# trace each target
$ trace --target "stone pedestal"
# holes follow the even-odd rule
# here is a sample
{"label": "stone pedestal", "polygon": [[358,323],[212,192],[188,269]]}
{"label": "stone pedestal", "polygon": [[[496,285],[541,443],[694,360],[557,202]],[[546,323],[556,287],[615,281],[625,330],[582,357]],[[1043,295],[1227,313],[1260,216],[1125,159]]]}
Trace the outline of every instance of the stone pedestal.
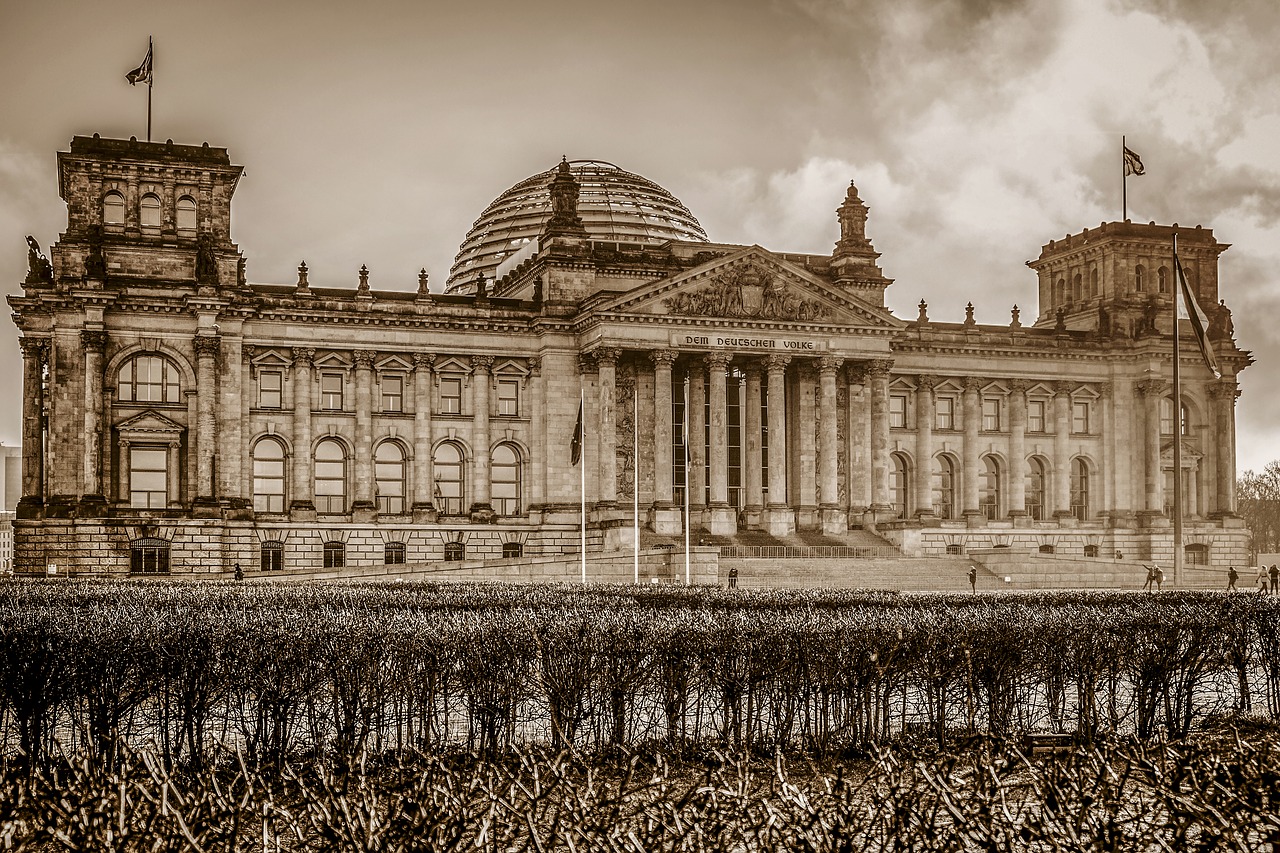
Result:
{"label": "stone pedestal", "polygon": [[723,504],[714,504],[709,507],[704,516],[707,529],[713,536],[732,536],[737,532],[736,511],[731,505]]}
{"label": "stone pedestal", "polygon": [[844,511],[837,508],[822,508],[820,512],[821,522],[821,528],[824,535],[831,536],[842,536],[846,534],[848,529],[847,515]]}
{"label": "stone pedestal", "polygon": [[300,521],[313,522],[317,520],[317,512],[314,505],[311,501],[295,501],[290,505],[289,516],[291,521]]}
{"label": "stone pedestal", "polygon": [[369,501],[354,501],[352,507],[352,522],[364,524],[373,523],[376,519],[378,514],[375,505]]}
{"label": "stone pedestal", "polygon": [[795,533],[796,527],[795,512],[789,507],[769,507],[764,514],[764,524],[769,534],[775,537],[789,536]]}
{"label": "stone pedestal", "polygon": [[663,536],[680,536],[683,532],[683,509],[678,507],[670,506],[663,507],[655,506],[650,510],[650,526],[655,534]]}
{"label": "stone pedestal", "polygon": [[202,519],[222,519],[222,508],[218,500],[208,496],[196,498],[192,503],[192,514],[193,518]]}
{"label": "stone pedestal", "polygon": [[434,524],[438,522],[438,514],[433,504],[429,502],[424,503],[415,503],[411,509],[413,524]]}

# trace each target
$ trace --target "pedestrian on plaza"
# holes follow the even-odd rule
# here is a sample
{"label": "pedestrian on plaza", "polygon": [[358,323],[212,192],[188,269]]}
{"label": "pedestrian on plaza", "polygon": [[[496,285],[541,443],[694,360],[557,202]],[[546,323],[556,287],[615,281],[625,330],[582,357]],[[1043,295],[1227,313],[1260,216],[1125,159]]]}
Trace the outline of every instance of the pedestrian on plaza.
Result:
{"label": "pedestrian on plaza", "polygon": [[1270,568],[1269,572],[1270,580],[1270,590],[1272,594],[1280,593],[1280,568],[1277,564],[1273,564]]}
{"label": "pedestrian on plaza", "polygon": [[234,578],[238,581],[243,580],[244,576],[243,572],[239,563],[234,563]]}
{"label": "pedestrian on plaza", "polygon": [[731,589],[735,589],[737,585],[738,575],[738,568],[735,566],[731,566],[728,573],[728,587]]}
{"label": "pedestrian on plaza", "polygon": [[1154,591],[1153,588],[1155,581],[1155,567],[1153,566],[1144,564],[1144,568],[1146,568],[1147,572],[1146,580],[1143,587],[1144,591]]}
{"label": "pedestrian on plaza", "polygon": [[971,567],[968,573],[968,577],[971,587],[972,592],[976,595],[976,588],[977,570],[976,566],[971,566]]}
{"label": "pedestrian on plaza", "polygon": [[1236,591],[1237,589],[1236,585],[1239,575],[1235,567],[1230,565],[1228,575],[1228,584],[1227,591]]}
{"label": "pedestrian on plaza", "polygon": [[1266,595],[1268,588],[1268,576],[1266,566],[1259,566],[1257,570],[1257,575],[1256,580],[1258,591],[1260,595]]}
{"label": "pedestrian on plaza", "polygon": [[1162,586],[1165,576],[1164,570],[1157,565],[1155,567],[1155,577],[1157,588],[1158,590],[1162,590]]}

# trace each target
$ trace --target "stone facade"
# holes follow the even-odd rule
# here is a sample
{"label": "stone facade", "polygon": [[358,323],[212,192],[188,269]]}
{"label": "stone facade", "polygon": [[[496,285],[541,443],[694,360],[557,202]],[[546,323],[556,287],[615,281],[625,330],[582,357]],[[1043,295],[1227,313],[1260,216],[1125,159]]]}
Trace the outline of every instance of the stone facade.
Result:
{"label": "stone facade", "polygon": [[1168,486],[1178,422],[1187,559],[1214,565],[1245,562],[1248,538],[1235,509],[1234,411],[1237,373],[1251,362],[1233,341],[1229,311],[1218,300],[1216,262],[1225,247],[1201,227],[1177,232],[1192,286],[1208,311],[1223,377],[1213,378],[1184,331],[1181,406],[1171,404],[1171,226],[1111,223],[1047,244],[1035,262],[1041,300],[1034,324],[998,326],[930,321],[924,303],[913,322],[885,310],[885,279],[865,230],[867,209],[851,185],[837,213],[841,235],[831,255],[785,255],[754,246],[675,241],[657,244],[601,242],[572,222],[573,192],[555,195],[565,214],[497,280],[456,295],[430,294],[424,271],[415,293],[376,289],[376,274],[362,266],[349,289],[311,287],[305,262],[295,284],[249,284],[245,260],[230,238],[230,201],[241,172],[224,149],[79,137],[59,156],[60,190],[68,205],[68,227],[50,251],[51,275],[35,259],[21,296],[10,297],[24,353],[23,495],[15,528],[18,571],[221,573],[236,567],[276,570],[574,554],[580,549],[582,501],[591,551],[630,550],[635,506],[650,542],[682,535],[685,510],[701,535],[786,538],[807,530],[838,539],[857,527],[874,531],[914,557],[1004,546],[1173,562]]}

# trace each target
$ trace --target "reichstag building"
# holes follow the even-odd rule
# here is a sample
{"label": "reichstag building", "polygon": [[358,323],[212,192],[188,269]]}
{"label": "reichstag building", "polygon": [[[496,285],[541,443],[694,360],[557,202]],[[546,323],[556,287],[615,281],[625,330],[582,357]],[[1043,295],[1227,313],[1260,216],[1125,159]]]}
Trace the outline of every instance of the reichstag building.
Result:
{"label": "reichstag building", "polygon": [[1181,257],[1210,325],[1224,376],[1213,378],[1184,334],[1182,400],[1172,400],[1172,226],[1113,221],[1047,242],[1029,265],[1038,282],[1038,305],[998,325],[933,321],[923,301],[915,318],[897,318],[885,306],[886,279],[866,230],[868,209],[853,185],[832,188],[834,249],[821,255],[711,242],[692,212],[662,186],[605,161],[563,161],[499,194],[464,237],[443,292],[431,292],[423,271],[416,291],[374,290],[363,267],[346,289],[311,287],[305,263],[292,283],[252,283],[251,264],[232,241],[231,202],[242,170],[222,148],[99,138],[77,136],[58,157],[59,193],[67,205],[67,227],[45,255],[33,240],[22,295],[9,297],[24,356],[23,493],[16,530],[17,569],[115,573],[253,571],[578,554],[584,505],[588,551],[630,550],[636,506],[645,547],[681,542],[686,524],[706,543],[825,541],[870,534],[915,558],[1007,546],[1060,557],[1172,560],[1171,489],[1174,442],[1180,442],[1187,564],[1245,564],[1249,537],[1235,510],[1235,375],[1251,361],[1234,343],[1230,314],[1218,291],[1217,256],[1229,247],[1203,227],[1178,229]]}

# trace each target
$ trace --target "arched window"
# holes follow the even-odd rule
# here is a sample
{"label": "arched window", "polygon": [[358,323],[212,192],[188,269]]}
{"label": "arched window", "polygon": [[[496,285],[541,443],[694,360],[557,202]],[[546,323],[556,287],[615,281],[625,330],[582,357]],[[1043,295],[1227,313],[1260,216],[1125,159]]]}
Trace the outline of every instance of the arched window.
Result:
{"label": "arched window", "polygon": [[1097,268],[1095,267],[1090,270],[1090,296],[1095,297],[1099,296],[1099,277]]}
{"label": "arched window", "polygon": [[1087,465],[1083,459],[1076,457],[1071,462],[1070,496],[1071,506],[1071,511],[1077,520],[1084,521],[1089,518],[1089,473]]}
{"label": "arched window", "polygon": [[988,519],[997,519],[1000,514],[1001,494],[1000,473],[999,464],[993,456],[985,456],[982,461],[982,473],[980,482],[979,509]]}
{"label": "arched window", "polygon": [[340,442],[330,439],[321,441],[316,447],[314,458],[314,492],[316,511],[322,514],[340,514],[346,512],[346,462],[344,448]]}
{"label": "arched window", "polygon": [[345,543],[338,541],[329,541],[324,544],[323,549],[323,568],[341,568],[345,566]]}
{"label": "arched window", "polygon": [[462,561],[465,556],[465,547],[463,542],[445,542],[444,549],[444,561]]}
{"label": "arched window", "polygon": [[1145,288],[1144,277],[1144,269],[1142,265],[1135,265],[1134,270],[1134,279],[1135,291],[1139,292],[1143,292]]}
{"label": "arched window", "polygon": [[285,508],[285,450],[281,442],[273,438],[264,438],[256,443],[253,449],[253,495],[255,512],[270,513],[282,513]]}
{"label": "arched window", "polygon": [[161,205],[159,197],[153,193],[147,193],[141,197],[139,204],[140,218],[140,224],[144,227],[151,227],[158,228],[161,224]]}
{"label": "arched window", "polygon": [[384,546],[384,562],[388,565],[400,565],[406,563],[406,547],[404,543],[398,542],[387,542]]}
{"label": "arched window", "polygon": [[169,542],[163,539],[155,538],[142,538],[131,542],[131,572],[135,574],[167,574],[169,570]]}
{"label": "arched window", "polygon": [[910,510],[908,503],[910,490],[909,483],[909,469],[907,459],[901,453],[892,453],[890,459],[891,463],[890,478],[890,498],[896,518],[906,518]]}
{"label": "arched window", "polygon": [[156,354],[140,354],[126,361],[119,371],[117,385],[117,398],[123,402],[174,403],[180,402],[179,372],[174,364],[164,357]]}
{"label": "arched window", "polygon": [[279,541],[266,541],[261,544],[260,553],[260,563],[262,572],[273,572],[283,570],[283,543]]}
{"label": "arched window", "polygon": [[1157,271],[1158,289],[1159,294],[1165,294],[1169,293],[1169,280],[1168,271],[1165,266],[1160,266]]}
{"label": "arched window", "polygon": [[1077,273],[1074,277],[1073,284],[1073,297],[1075,302],[1083,301],[1084,297],[1083,286],[1083,280],[1081,274]]}
{"label": "arched window", "polygon": [[1045,513],[1046,479],[1046,468],[1043,460],[1038,457],[1032,457],[1028,462],[1027,478],[1025,491],[1026,505],[1026,511],[1032,520],[1043,520]]}
{"label": "arched window", "polygon": [[1099,557],[1099,546],[1095,544],[1088,544],[1084,546],[1084,557],[1089,558],[1095,558]]}
{"label": "arched window", "polygon": [[459,515],[463,513],[465,496],[463,475],[464,457],[461,448],[453,442],[444,442],[436,448],[434,459],[434,502],[438,513],[442,515]]}
{"label": "arched window", "polygon": [[385,441],[378,446],[374,458],[377,510],[384,514],[403,514],[405,510],[405,487],[406,473],[405,456],[401,447],[393,441]]}
{"label": "arched window", "polygon": [[491,500],[494,511],[500,516],[512,516],[521,514],[520,494],[521,490],[520,461],[516,449],[509,444],[501,444],[493,449],[491,464]]}
{"label": "arched window", "polygon": [[125,200],[121,193],[113,191],[107,193],[103,199],[103,223],[110,225],[122,225],[125,221]]}
{"label": "arched window", "polygon": [[1209,545],[1201,543],[1186,544],[1184,549],[1185,557],[1185,563],[1188,565],[1208,565],[1209,559]]}
{"label": "arched window", "polygon": [[[1173,402],[1171,397],[1164,397],[1161,401],[1161,435],[1172,435],[1174,430],[1173,421]],[[1181,422],[1180,427],[1181,435],[1186,436],[1190,435],[1190,414],[1189,409],[1184,401],[1181,405]]]}
{"label": "arched window", "polygon": [[176,226],[179,231],[195,231],[197,227],[196,206],[194,199],[189,196],[183,196],[177,200],[176,209]]}
{"label": "arched window", "polygon": [[955,518],[958,514],[955,506],[956,496],[956,487],[955,464],[950,456],[944,455],[938,457],[938,468],[935,473],[936,481],[935,495],[936,499],[934,510],[936,515],[943,519]]}
{"label": "arched window", "polygon": [[1056,283],[1055,292],[1056,298],[1055,302],[1060,305],[1066,302],[1068,297],[1066,282],[1064,278],[1059,278]]}
{"label": "arched window", "polygon": [[503,558],[517,558],[522,556],[523,546],[521,542],[505,542],[502,547],[502,554]]}
{"label": "arched window", "polygon": [[1055,554],[1055,546],[1052,544],[1041,544],[1038,548],[1038,552],[1042,554]]}

